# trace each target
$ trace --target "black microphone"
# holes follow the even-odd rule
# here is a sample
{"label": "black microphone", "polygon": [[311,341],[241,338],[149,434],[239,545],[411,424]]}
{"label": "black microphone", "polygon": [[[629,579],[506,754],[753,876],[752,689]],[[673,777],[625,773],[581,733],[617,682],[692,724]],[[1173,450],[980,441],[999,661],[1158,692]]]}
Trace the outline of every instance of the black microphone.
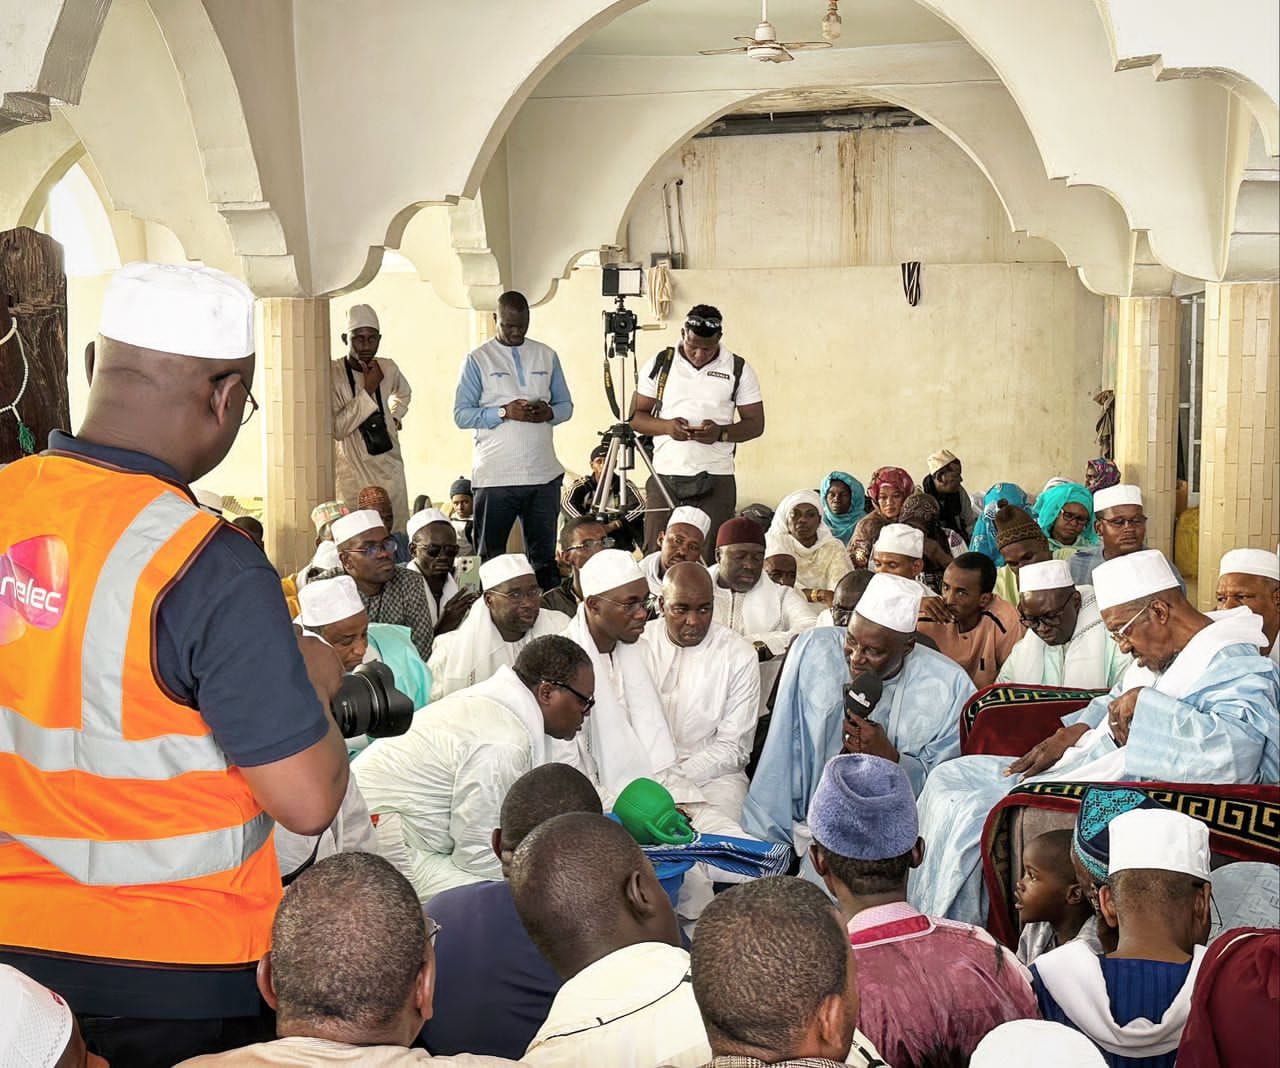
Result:
{"label": "black microphone", "polygon": [[844,710],[846,714],[867,718],[876,707],[884,690],[882,681],[874,672],[864,671],[854,676],[844,690]]}

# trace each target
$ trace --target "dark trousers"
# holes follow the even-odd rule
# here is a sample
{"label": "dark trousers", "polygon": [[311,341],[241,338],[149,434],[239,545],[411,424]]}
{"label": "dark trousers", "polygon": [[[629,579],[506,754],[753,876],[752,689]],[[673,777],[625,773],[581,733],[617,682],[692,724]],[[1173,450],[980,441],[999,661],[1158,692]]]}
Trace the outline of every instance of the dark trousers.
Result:
{"label": "dark trousers", "polygon": [[185,1020],[164,1020],[80,1015],[78,1020],[89,1051],[103,1057],[111,1065],[132,1068],[168,1068],[192,1057],[236,1049],[246,1045],[273,1040],[275,1036],[275,1014],[264,1008],[263,1015],[256,1017]]}
{"label": "dark trousers", "polygon": [[542,589],[549,590],[559,584],[560,576],[556,558],[556,539],[562,477],[540,485],[487,487],[474,490],[474,535],[478,552],[483,562],[506,553],[509,535],[516,520],[520,521],[526,554]]}
{"label": "dark trousers", "polygon": [[[677,506],[688,505],[699,508],[710,517],[711,525],[704,543],[703,558],[706,564],[714,563],[716,538],[719,527],[734,515],[736,507],[736,481],[734,475],[712,475],[710,479],[712,487],[710,494],[697,499],[683,500],[679,498],[669,480],[664,481]],[[655,479],[652,475],[646,484],[645,545],[645,552],[656,552],[658,537],[666,527],[670,512]]]}

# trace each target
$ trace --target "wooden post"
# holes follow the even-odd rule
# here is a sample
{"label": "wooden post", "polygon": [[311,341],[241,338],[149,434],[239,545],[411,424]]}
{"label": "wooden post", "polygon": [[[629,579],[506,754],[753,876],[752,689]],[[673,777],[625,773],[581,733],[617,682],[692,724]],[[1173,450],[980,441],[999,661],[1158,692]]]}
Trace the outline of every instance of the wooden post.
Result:
{"label": "wooden post", "polygon": [[[21,391],[17,409],[23,423],[30,429],[33,449],[38,452],[45,448],[51,429],[70,429],[68,382],[66,283],[61,245],[52,238],[26,227],[0,232],[0,338],[5,336],[16,319],[17,335],[0,347],[0,409],[13,403]],[[19,440],[19,423],[12,410],[0,411],[0,463],[12,462],[25,454]],[[26,362],[24,390],[23,352]]]}

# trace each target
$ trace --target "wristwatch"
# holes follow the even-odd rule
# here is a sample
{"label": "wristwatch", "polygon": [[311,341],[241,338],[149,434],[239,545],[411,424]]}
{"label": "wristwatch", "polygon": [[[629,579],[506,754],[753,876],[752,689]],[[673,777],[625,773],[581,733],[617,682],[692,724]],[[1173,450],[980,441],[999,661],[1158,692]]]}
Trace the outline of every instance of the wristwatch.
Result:
{"label": "wristwatch", "polygon": [[504,405],[498,408],[499,417],[504,420],[508,418],[508,408]]}

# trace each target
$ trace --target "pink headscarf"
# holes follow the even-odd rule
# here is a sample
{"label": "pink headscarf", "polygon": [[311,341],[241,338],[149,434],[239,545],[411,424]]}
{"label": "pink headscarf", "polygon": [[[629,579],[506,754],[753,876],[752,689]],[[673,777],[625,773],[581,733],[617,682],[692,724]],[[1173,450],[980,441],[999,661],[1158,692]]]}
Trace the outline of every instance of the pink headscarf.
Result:
{"label": "pink headscarf", "polygon": [[897,467],[887,466],[876,469],[873,473],[869,483],[869,495],[873,505],[878,511],[878,499],[881,486],[887,485],[899,490],[905,498],[911,495],[914,489],[914,482],[907,471]]}

